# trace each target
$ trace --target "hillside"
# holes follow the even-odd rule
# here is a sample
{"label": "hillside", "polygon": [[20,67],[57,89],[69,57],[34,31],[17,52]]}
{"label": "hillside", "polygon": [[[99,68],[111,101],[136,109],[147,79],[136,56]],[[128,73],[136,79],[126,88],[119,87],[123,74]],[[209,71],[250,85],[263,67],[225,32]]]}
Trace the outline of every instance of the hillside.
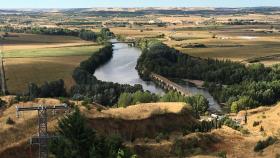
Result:
{"label": "hillside", "polygon": [[[131,106],[127,108],[115,108],[99,111],[93,104],[90,110],[80,105],[81,110],[89,120],[90,126],[97,130],[98,133],[107,134],[119,134],[126,139],[134,139],[146,136],[153,138],[163,130],[180,131],[183,124],[194,124],[198,122],[190,115],[190,107],[184,103],[152,103],[148,104],[143,104]],[[25,112],[20,114],[20,118],[16,118],[16,106],[22,106],[20,107],[42,104],[58,105],[60,101],[56,99],[37,99],[33,102],[20,103],[14,104],[3,110],[0,115],[0,124],[2,128],[0,130],[0,157],[13,157],[17,155],[19,157],[24,157],[28,156],[29,157],[36,156],[36,146],[28,146],[29,138],[37,134],[37,112]],[[54,131],[58,118],[63,115],[59,112],[57,115],[53,116],[50,110],[49,117],[48,128],[50,132]],[[14,125],[7,125],[6,120],[10,117],[15,123]],[[33,150],[31,156],[29,150]],[[5,99],[8,101],[11,97]]]}
{"label": "hillside", "polygon": [[[31,106],[40,104],[55,105],[59,104],[61,101],[54,99],[37,99],[33,102],[30,102],[13,104],[5,109],[0,110],[0,157],[10,158],[8,157],[14,158],[15,156],[19,157],[27,157],[25,154],[36,156],[37,152],[35,151],[31,153],[27,151],[34,148],[36,151],[36,146],[30,148],[29,142],[29,138],[36,135],[38,127],[37,122],[37,115],[38,115],[36,111],[26,112],[21,112],[19,118],[16,117],[16,106],[23,107]],[[59,113],[55,116],[51,115],[51,111],[48,120],[48,129],[50,132],[54,131],[54,128],[57,122],[57,117],[61,114]],[[6,119],[10,118],[15,122],[12,125],[6,124]],[[11,100],[12,96],[3,98],[9,103],[10,99]]]}
{"label": "hillside", "polygon": [[89,117],[90,126],[97,130],[99,133],[108,134],[117,134],[121,136],[124,140],[132,141],[138,138],[155,138],[158,134],[163,133],[168,133],[176,131],[182,132],[181,131],[183,127],[190,127],[198,122],[192,115],[190,111],[190,106],[183,103],[150,103],[146,104],[142,104],[130,106],[126,108],[113,108],[99,112],[94,109],[90,110],[83,111],[88,119]]}
{"label": "hillside", "polygon": [[[211,132],[205,133],[195,132],[197,133],[182,133],[182,128],[188,126],[198,123],[196,119],[192,117],[189,106],[184,103],[151,103],[134,105],[126,108],[110,108],[101,110],[101,106],[90,105],[89,109],[83,106],[79,106],[82,112],[88,119],[89,125],[97,131],[97,133],[106,135],[117,134],[121,136],[125,141],[125,145],[137,154],[140,158],[161,157],[175,157],[181,155],[199,157],[215,157],[225,152],[228,158],[244,157],[259,157],[272,158],[280,154],[280,142],[278,141],[274,144],[266,148],[261,152],[254,152],[254,147],[259,140],[263,140],[272,135],[280,138],[280,124],[277,124],[280,112],[280,103],[272,107],[261,107],[247,111],[248,115],[248,123],[243,127],[249,131],[249,134],[243,134],[224,125],[221,129],[216,129]],[[29,138],[37,133],[37,112],[21,113],[20,118],[16,118],[15,106],[30,106],[36,104],[59,104],[61,101],[54,99],[38,99],[33,102],[14,104],[0,113],[0,124],[2,128],[0,130],[0,157],[11,158],[16,157],[36,157],[37,151],[36,145],[31,147],[28,143]],[[58,117],[62,116],[62,112],[53,117],[50,111],[49,118],[49,132],[54,131]],[[15,125],[7,125],[6,121],[9,117],[15,121]],[[242,111],[235,116],[231,118],[239,118],[243,116],[246,111]],[[254,121],[262,121],[259,125],[254,127],[252,125]],[[263,133],[259,131],[261,125],[264,129]],[[11,97],[5,97],[4,99],[9,102]]]}

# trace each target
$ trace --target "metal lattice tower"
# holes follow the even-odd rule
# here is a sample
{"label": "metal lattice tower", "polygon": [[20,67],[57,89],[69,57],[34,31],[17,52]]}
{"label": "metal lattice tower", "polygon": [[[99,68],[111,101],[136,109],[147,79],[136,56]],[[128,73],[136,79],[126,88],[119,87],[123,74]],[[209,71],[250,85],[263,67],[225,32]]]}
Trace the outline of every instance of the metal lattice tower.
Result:
{"label": "metal lattice tower", "polygon": [[48,158],[48,140],[53,137],[49,137],[47,129],[48,116],[47,114],[48,110],[53,110],[53,114],[57,110],[67,109],[68,108],[67,104],[60,104],[62,105],[53,106],[49,106],[41,105],[33,107],[20,107],[16,106],[17,116],[18,118],[21,111],[38,111],[38,136],[32,137],[30,143],[33,144],[38,144],[39,146],[39,158]]}

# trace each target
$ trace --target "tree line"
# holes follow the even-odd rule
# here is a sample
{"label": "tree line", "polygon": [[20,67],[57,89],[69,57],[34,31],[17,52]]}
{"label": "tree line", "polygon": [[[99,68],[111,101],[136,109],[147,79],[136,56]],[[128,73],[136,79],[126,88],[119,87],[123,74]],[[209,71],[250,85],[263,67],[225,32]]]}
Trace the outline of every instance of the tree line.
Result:
{"label": "tree line", "polygon": [[84,99],[93,101],[101,104],[107,106],[112,106],[116,104],[120,95],[125,92],[132,93],[138,91],[143,91],[142,85],[137,84],[133,86],[126,84],[121,84],[110,82],[106,82],[98,80],[94,75],[95,69],[109,61],[111,59],[113,51],[112,44],[108,44],[103,48],[102,48],[97,52],[93,54],[90,58],[80,63],[80,66],[75,69],[72,76],[76,83],[76,85],[71,88],[70,95],[73,99],[82,100]]}
{"label": "tree line", "polygon": [[149,76],[152,71],[163,76],[173,78],[183,78],[201,80],[205,81],[205,87],[209,89],[210,93],[221,103],[228,103],[227,105],[233,109],[238,109],[232,111],[238,111],[247,108],[251,108],[266,104],[275,104],[280,98],[279,92],[280,82],[280,65],[275,65],[271,67],[266,67],[262,64],[254,64],[247,66],[243,64],[226,60],[204,59],[192,56],[182,53],[175,49],[171,48],[160,42],[154,42],[156,41],[149,42],[149,40],[142,40],[137,45],[141,46],[143,52],[138,60],[136,69],[141,77],[146,80],[150,80]]}
{"label": "tree line", "polygon": [[206,111],[207,111],[209,107],[209,103],[207,99],[202,95],[198,94],[193,96],[189,96],[187,97],[183,96],[177,92],[173,91],[168,92],[162,96],[157,95],[153,93],[151,93],[147,91],[146,92],[140,91],[138,91],[134,93],[122,93],[119,98],[118,101],[118,107],[126,107],[130,105],[134,105],[140,103],[162,102],[184,102],[192,106],[192,111],[195,117],[199,118],[200,115],[204,115]]}
{"label": "tree line", "polygon": [[52,35],[56,35],[73,36],[78,37],[84,40],[98,42],[104,42],[110,38],[115,36],[114,35],[108,28],[103,28],[99,31],[101,32],[94,32],[90,30],[80,29],[82,30],[72,30],[64,28],[59,28],[39,27],[22,27],[18,28],[10,26],[2,26],[4,27],[0,27],[0,31],[3,32],[10,33],[8,32],[19,33],[26,33],[35,34]]}

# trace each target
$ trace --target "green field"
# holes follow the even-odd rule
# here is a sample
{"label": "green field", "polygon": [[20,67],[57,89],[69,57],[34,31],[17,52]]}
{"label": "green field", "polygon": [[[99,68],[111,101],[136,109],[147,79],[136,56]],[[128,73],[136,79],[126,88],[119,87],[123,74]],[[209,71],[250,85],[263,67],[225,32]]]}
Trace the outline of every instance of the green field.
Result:
{"label": "green field", "polygon": [[83,46],[79,46],[67,47],[49,48],[30,49],[16,50],[14,50],[6,51],[4,55],[5,58],[23,58],[42,57],[54,57],[73,56],[86,56],[90,55],[94,52],[98,50],[101,46],[99,45],[87,45]]}

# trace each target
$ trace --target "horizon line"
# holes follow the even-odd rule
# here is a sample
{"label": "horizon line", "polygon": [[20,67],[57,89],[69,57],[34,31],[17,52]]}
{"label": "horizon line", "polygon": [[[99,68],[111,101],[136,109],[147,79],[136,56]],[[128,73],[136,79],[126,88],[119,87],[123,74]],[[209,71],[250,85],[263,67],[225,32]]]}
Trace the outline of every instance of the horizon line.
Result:
{"label": "horizon line", "polygon": [[147,8],[177,8],[181,9],[179,8],[215,8],[213,9],[220,8],[232,9],[241,8],[280,8],[280,4],[279,6],[259,6],[243,7],[219,7],[199,6],[189,7],[191,6],[186,7],[170,6],[156,6],[140,7],[108,7],[101,7],[103,6],[97,7],[64,7],[57,7],[59,8],[51,7],[45,7],[47,8],[41,7],[32,7],[16,8],[8,7],[4,8],[0,8],[1,9],[85,9],[100,8],[104,9],[115,8],[125,9],[142,8],[140,9]]}

